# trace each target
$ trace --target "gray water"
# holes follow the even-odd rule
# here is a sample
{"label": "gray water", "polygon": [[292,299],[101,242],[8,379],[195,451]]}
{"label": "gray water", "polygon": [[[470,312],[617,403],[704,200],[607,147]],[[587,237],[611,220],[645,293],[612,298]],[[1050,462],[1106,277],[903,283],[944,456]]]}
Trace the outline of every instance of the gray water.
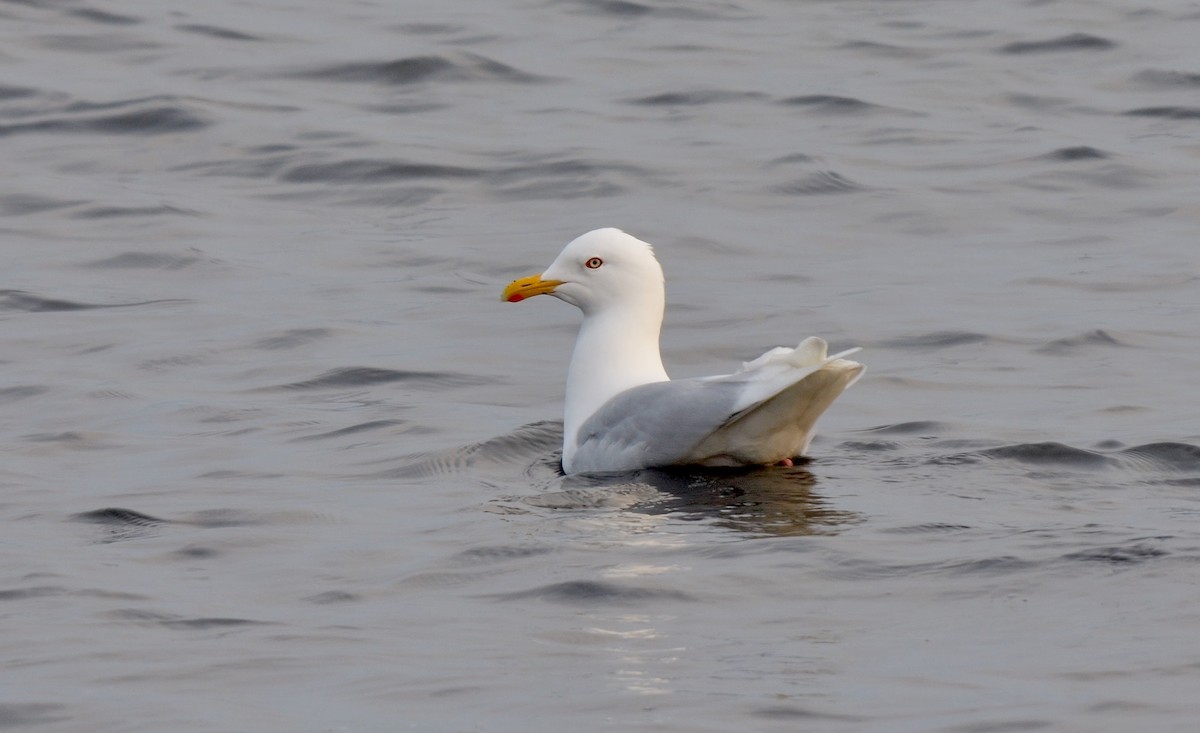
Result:
{"label": "gray water", "polygon": [[[0,318],[2,375],[0,729],[47,731],[342,731],[1194,731],[1200,710],[1200,254],[1200,3],[559,0],[502,3],[24,2],[0,4]],[[659,473],[565,479],[558,470],[562,384],[579,314],[551,298],[501,305],[498,293],[511,278],[540,271],[573,236],[612,225],[655,243],[669,280],[663,356],[675,377],[726,372],[771,347],[821,334],[837,349],[859,345],[869,373],[826,414],[809,464],[730,474]]]}

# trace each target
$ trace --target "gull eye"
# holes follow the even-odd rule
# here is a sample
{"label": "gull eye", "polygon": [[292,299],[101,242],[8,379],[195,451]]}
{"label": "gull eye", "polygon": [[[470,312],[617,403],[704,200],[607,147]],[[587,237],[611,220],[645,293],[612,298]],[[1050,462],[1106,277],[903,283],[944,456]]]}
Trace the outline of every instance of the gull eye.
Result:
{"label": "gull eye", "polygon": [[598,257],[592,257],[585,262],[585,266],[590,269],[596,269],[600,267],[604,262]]}

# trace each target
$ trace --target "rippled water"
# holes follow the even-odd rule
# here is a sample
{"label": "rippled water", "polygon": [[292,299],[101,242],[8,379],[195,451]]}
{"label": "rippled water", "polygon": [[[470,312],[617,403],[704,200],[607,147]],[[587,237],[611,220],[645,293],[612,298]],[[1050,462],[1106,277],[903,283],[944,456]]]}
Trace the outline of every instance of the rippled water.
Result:
{"label": "rippled water", "polygon": [[[1198,225],[1200,221],[1200,6],[1190,3],[700,2],[577,0],[501,4],[30,2],[0,5],[0,212],[3,445],[0,728],[72,731],[384,730],[1191,731],[1200,712],[1200,529]],[[825,417],[809,463],[789,469],[565,478],[557,472],[562,386],[578,314],[554,300],[499,304],[503,284],[546,266],[566,241],[595,226],[619,226],[656,244],[669,278],[664,357],[675,376],[712,374],[813,333],[862,352],[870,372]]]}

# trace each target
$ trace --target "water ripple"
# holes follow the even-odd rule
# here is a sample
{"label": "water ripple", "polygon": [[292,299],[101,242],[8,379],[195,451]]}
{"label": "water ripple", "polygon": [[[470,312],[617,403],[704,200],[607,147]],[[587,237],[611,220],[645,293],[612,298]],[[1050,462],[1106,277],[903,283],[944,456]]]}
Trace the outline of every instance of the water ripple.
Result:
{"label": "water ripple", "polygon": [[491,598],[502,601],[509,601],[535,599],[559,603],[594,606],[599,605],[635,605],[649,602],[696,601],[695,597],[681,591],[657,587],[653,588],[633,586],[605,581],[568,581],[545,585],[526,590],[492,595]]}
{"label": "water ripple", "polygon": [[819,195],[853,193],[868,190],[866,186],[854,182],[838,173],[831,171],[818,171],[803,178],[775,186],[772,190],[776,193],[787,195]]}
{"label": "water ripple", "polygon": [[1039,157],[1044,160],[1048,160],[1066,162],[1084,160],[1106,159],[1111,157],[1108,153],[1090,146],[1071,146],[1057,149]]}
{"label": "water ripple", "polygon": [[990,339],[986,334],[963,331],[939,331],[935,332],[885,341],[882,345],[893,348],[908,349],[927,349],[946,348],[968,344],[980,343]]}
{"label": "water ripple", "polygon": [[1133,78],[1135,82],[1155,87],[1166,88],[1189,88],[1200,87],[1200,73],[1154,69],[1138,72]]}
{"label": "water ripple", "polygon": [[817,94],[791,97],[780,100],[781,104],[808,108],[816,112],[836,114],[858,114],[882,108],[877,105],[854,98],[834,95]]}
{"label": "water ripple", "polygon": [[1119,340],[1106,331],[1097,329],[1077,336],[1057,339],[1038,347],[1035,351],[1042,353],[1059,355],[1068,354],[1073,354],[1085,347],[1098,346],[1125,346]]}
{"label": "water ripple", "polygon": [[746,92],[722,90],[701,90],[688,92],[670,92],[641,97],[629,100],[629,104],[641,106],[699,106],[712,104],[765,99],[767,95],[755,92]]}
{"label": "water ripple", "polygon": [[1108,50],[1117,47],[1116,42],[1100,37],[1083,33],[1073,33],[1051,39],[1038,41],[1015,42],[1005,45],[999,49],[1001,53],[1012,54],[1029,54],[1055,52],[1089,50]]}
{"label": "water ripple", "polygon": [[1126,111],[1125,116],[1132,116],[1149,117],[1176,120],[1193,120],[1200,119],[1200,107],[1166,106],[1138,108]]}
{"label": "water ripple", "polygon": [[86,303],[54,298],[50,298],[19,290],[0,290],[0,311],[40,312],[73,311],[97,309],[136,307],[155,304],[188,302],[180,299],[164,299],[124,303],[102,304]]}
{"label": "water ripple", "polygon": [[349,62],[293,72],[289,76],[317,81],[398,85],[408,85],[428,81],[458,81],[524,83],[538,82],[543,78],[474,53],[462,52],[454,54],[415,56],[386,61]]}
{"label": "water ripple", "polygon": [[201,24],[184,24],[176,26],[176,29],[184,32],[202,35],[223,40],[244,41],[258,41],[265,40],[261,37],[252,35],[239,31],[216,26]]}
{"label": "water ripple", "polygon": [[37,121],[0,125],[0,137],[16,134],[51,132],[155,135],[195,131],[207,127],[211,124],[207,118],[182,106],[158,106],[114,114],[85,117],[65,116],[48,117]]}
{"label": "water ripple", "polygon": [[421,387],[448,388],[486,384],[492,380],[453,372],[433,372],[397,370],[367,367],[346,367],[330,370],[308,380],[261,388],[265,390],[300,390],[357,387],[398,382],[403,382]]}

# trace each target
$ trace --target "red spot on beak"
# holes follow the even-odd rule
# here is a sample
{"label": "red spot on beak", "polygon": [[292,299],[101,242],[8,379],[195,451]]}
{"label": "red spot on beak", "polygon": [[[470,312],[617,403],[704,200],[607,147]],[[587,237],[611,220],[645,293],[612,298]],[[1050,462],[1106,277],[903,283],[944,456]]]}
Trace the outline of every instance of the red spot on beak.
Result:
{"label": "red spot on beak", "polygon": [[525,299],[525,297],[519,293],[514,293],[509,297],[507,302],[513,303],[521,301]]}

